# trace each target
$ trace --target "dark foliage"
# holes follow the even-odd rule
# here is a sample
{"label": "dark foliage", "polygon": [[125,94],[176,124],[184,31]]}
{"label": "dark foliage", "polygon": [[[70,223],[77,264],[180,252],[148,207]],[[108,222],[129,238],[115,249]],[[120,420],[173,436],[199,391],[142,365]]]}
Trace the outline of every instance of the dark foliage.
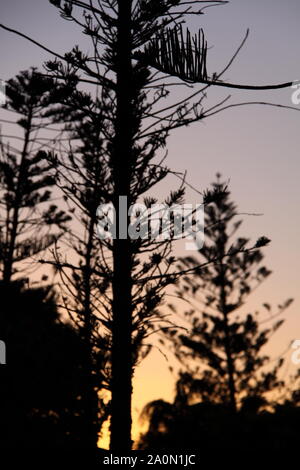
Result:
{"label": "dark foliage", "polygon": [[0,365],[1,386],[0,391],[0,416],[2,435],[0,446],[4,448],[54,448],[85,447],[84,411],[81,400],[83,388],[84,368],[82,341],[77,331],[68,324],[62,323],[56,308],[54,291],[49,287],[27,288],[23,280],[4,285],[3,280],[0,284],[0,327],[1,337],[7,345],[7,365]]}
{"label": "dark foliage", "polygon": [[267,411],[257,412],[258,403],[253,403],[253,407],[245,407],[233,416],[230,409],[226,406],[209,403],[201,403],[190,406],[186,405],[170,404],[159,400],[145,410],[150,421],[148,432],[141,436],[138,449],[172,450],[197,449],[197,453],[202,457],[207,456],[213,457],[220,451],[225,459],[241,451],[245,457],[255,451],[260,451],[266,455],[272,451],[292,450],[296,448],[299,438],[298,424],[300,416],[300,407],[289,401],[280,406],[272,413]]}

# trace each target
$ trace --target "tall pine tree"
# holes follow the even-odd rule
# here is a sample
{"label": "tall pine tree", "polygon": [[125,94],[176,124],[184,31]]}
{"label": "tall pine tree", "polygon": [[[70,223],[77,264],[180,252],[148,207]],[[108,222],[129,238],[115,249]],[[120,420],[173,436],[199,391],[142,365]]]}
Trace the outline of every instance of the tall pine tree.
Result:
{"label": "tall pine tree", "polygon": [[6,109],[14,113],[19,131],[15,129],[18,146],[9,142],[12,136],[2,135],[0,147],[0,250],[0,262],[3,279],[5,283],[9,283],[14,275],[21,271],[24,275],[25,266],[20,267],[20,263],[25,260],[29,261],[34,255],[40,254],[55,242],[65,229],[65,224],[70,218],[52,202],[51,187],[52,189],[56,180],[50,174],[50,166],[45,157],[44,145],[39,139],[39,132],[44,126],[42,115],[46,105],[49,93],[53,86],[53,81],[40,75],[34,68],[30,70],[22,72],[14,78],[8,81],[6,89],[7,97]]}
{"label": "tall pine tree", "polygon": [[258,403],[262,404],[268,397],[268,392],[272,392],[270,399],[275,399],[277,390],[284,386],[279,373],[285,359],[281,356],[275,362],[264,352],[264,348],[273,335],[283,323],[282,314],[291,303],[291,298],[278,307],[278,312],[272,316],[270,304],[264,302],[264,308],[269,315],[259,315],[259,312],[247,313],[247,304],[248,296],[272,273],[262,264],[264,256],[260,246],[266,245],[269,240],[264,237],[258,239],[255,250],[246,251],[250,239],[236,235],[242,221],[238,219],[238,210],[228,191],[221,191],[225,186],[218,173],[217,179],[211,188],[220,192],[220,197],[205,208],[205,243],[197,257],[182,258],[182,267],[187,268],[215,259],[215,262],[195,271],[193,275],[183,277],[176,295],[191,304],[191,308],[184,313],[185,325],[189,333],[179,334],[174,331],[168,332],[175,349],[176,355],[184,367],[177,385],[179,396],[188,401],[198,400],[228,405],[234,413],[245,403],[255,403],[254,399],[259,398]]}

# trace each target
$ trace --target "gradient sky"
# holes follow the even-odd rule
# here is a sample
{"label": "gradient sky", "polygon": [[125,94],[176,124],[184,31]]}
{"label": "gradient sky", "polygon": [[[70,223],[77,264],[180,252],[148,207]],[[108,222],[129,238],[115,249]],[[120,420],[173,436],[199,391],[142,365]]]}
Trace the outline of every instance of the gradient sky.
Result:
{"label": "gradient sky", "polygon": [[[206,189],[218,170],[225,179],[230,179],[230,190],[241,212],[264,213],[259,217],[246,217],[240,233],[255,238],[263,234],[272,239],[272,244],[265,249],[267,266],[275,272],[251,298],[247,310],[258,308],[263,301],[268,301],[275,306],[290,296],[296,300],[289,310],[286,322],[272,343],[274,351],[283,351],[291,339],[300,338],[299,305],[299,257],[300,223],[299,209],[300,201],[299,179],[300,175],[299,150],[300,111],[295,111],[257,105],[231,109],[185,129],[175,131],[169,140],[168,165],[178,171],[188,170],[187,180],[200,190]],[[300,79],[300,2],[295,0],[232,0],[226,6],[206,9],[206,14],[191,22],[191,28],[203,27],[210,47],[208,58],[208,73],[217,72],[224,67],[244,36],[247,28],[250,28],[250,36],[235,62],[222,79],[236,83],[268,84]],[[89,47],[86,38],[75,25],[60,18],[56,9],[46,0],[1,0],[0,22],[24,32],[61,54],[78,43],[84,50]],[[174,379],[168,370],[168,364],[159,351],[155,349],[136,372],[134,392],[135,419],[142,406],[150,400],[159,398],[172,399]],[[0,78],[4,80],[33,65],[40,67],[50,56],[31,44],[0,29]],[[232,91],[232,103],[261,100],[291,106],[291,88],[279,91],[241,92]],[[219,89],[209,93],[207,108],[228,94],[226,90]],[[179,182],[174,179],[168,181],[168,188],[176,186]],[[195,194],[189,193],[190,200],[195,200]]]}

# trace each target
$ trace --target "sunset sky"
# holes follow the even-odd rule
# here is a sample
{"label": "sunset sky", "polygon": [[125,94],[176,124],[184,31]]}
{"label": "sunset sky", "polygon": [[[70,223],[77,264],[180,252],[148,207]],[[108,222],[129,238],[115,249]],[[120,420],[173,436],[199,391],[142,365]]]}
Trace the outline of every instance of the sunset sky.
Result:
{"label": "sunset sky", "polygon": [[[241,213],[263,213],[260,217],[246,216],[240,234],[255,239],[262,235],[268,236],[273,242],[265,249],[266,265],[274,272],[253,296],[246,308],[246,313],[266,301],[275,306],[289,297],[294,297],[295,301],[288,311],[286,324],[282,327],[272,343],[273,352],[279,353],[285,349],[291,339],[300,339],[299,300],[299,272],[300,258],[298,245],[300,238],[300,168],[299,151],[300,103],[297,110],[288,110],[265,106],[252,105],[232,108],[185,129],[175,131],[169,139],[167,164],[177,171],[187,170],[187,181],[202,192],[214,179],[215,172],[220,172],[225,180],[229,180],[229,187]],[[300,1],[294,0],[231,0],[228,5],[207,9],[206,14],[189,23],[192,30],[203,26],[209,46],[208,57],[208,74],[219,71],[225,66],[242,40],[248,27],[251,31],[245,46],[223,79],[230,82],[244,84],[272,84],[300,79]],[[64,53],[77,44],[85,51],[90,47],[85,37],[76,25],[62,19],[55,8],[46,0],[1,0],[1,23],[19,30],[59,53]],[[139,412],[148,401],[160,398],[172,400],[175,377],[168,371],[168,362],[156,348],[137,370],[134,385],[134,397],[135,423]],[[33,65],[39,68],[50,56],[32,44],[8,32],[0,30],[0,79],[6,80]],[[277,91],[249,92],[230,90],[232,104],[247,101],[265,101],[289,106],[293,106],[291,99],[293,90],[289,88]],[[229,94],[227,89],[209,90],[206,107],[210,107]],[[166,196],[167,190],[178,186],[178,179],[169,177],[168,184],[161,189],[161,197]],[[197,194],[190,191],[187,195],[188,202],[197,200]],[[137,423],[134,428],[137,433]]]}

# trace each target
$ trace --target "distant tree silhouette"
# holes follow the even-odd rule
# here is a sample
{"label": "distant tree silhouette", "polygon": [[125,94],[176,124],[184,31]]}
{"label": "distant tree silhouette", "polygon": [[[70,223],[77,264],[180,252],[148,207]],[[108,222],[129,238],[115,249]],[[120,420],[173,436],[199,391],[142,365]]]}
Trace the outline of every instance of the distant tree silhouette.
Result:
{"label": "distant tree silhouette", "polygon": [[[167,334],[172,342],[175,353],[184,368],[177,385],[178,397],[190,403],[197,400],[228,405],[234,413],[244,402],[244,406],[261,406],[270,391],[275,401],[276,389],[280,390],[284,383],[279,377],[279,372],[284,362],[284,357],[279,357],[275,362],[263,352],[263,348],[285,320],[281,318],[284,311],[291,303],[291,298],[279,306],[276,314],[271,314],[271,306],[267,303],[263,304],[269,316],[261,316],[258,312],[245,314],[243,310],[247,309],[247,297],[272,273],[262,264],[263,256],[261,247],[270,241],[263,237],[257,241],[255,251],[242,251],[249,243],[249,239],[235,235],[243,220],[237,220],[238,214],[237,207],[231,199],[229,192],[222,192],[220,198],[206,207],[205,218],[205,243],[199,252],[198,257],[187,257],[182,259],[182,264],[185,268],[198,265],[218,257],[219,261],[208,265],[190,276],[183,276],[175,295],[190,303],[190,309],[184,313],[184,325],[189,333],[179,334],[174,330],[167,330]],[[224,185],[217,174],[217,181],[211,186],[215,190],[223,189]]]}
{"label": "distant tree silhouette", "polygon": [[[1,385],[0,390],[0,404],[1,438],[0,447],[29,448],[45,447],[49,448],[88,447],[87,438],[84,432],[84,404],[83,400],[85,372],[84,358],[82,352],[83,342],[77,330],[69,324],[63,323],[56,307],[55,294],[50,286],[44,287],[28,288],[27,283],[21,280],[13,281],[8,285],[1,281],[0,286],[0,330],[7,347],[7,364],[0,366]],[[96,423],[100,426],[100,420]],[[101,360],[99,355],[98,364]]]}
{"label": "distant tree silhouette", "polygon": [[[17,117],[16,124],[19,129],[14,128],[15,136],[21,143],[19,147],[8,143],[14,136],[2,135],[0,147],[0,264],[4,282],[8,283],[18,271],[17,265],[22,261],[26,260],[43,251],[54,243],[64,230],[65,221],[71,219],[51,201],[51,189],[55,182],[49,171],[49,164],[44,157],[44,152],[37,149],[44,146],[39,139],[39,132],[44,126],[42,115],[49,92],[53,86],[53,81],[40,75],[35,69],[23,72],[7,82],[6,90],[7,98],[6,109],[14,113]],[[25,269],[23,263],[21,271]],[[17,135],[21,130],[21,136]]]}

